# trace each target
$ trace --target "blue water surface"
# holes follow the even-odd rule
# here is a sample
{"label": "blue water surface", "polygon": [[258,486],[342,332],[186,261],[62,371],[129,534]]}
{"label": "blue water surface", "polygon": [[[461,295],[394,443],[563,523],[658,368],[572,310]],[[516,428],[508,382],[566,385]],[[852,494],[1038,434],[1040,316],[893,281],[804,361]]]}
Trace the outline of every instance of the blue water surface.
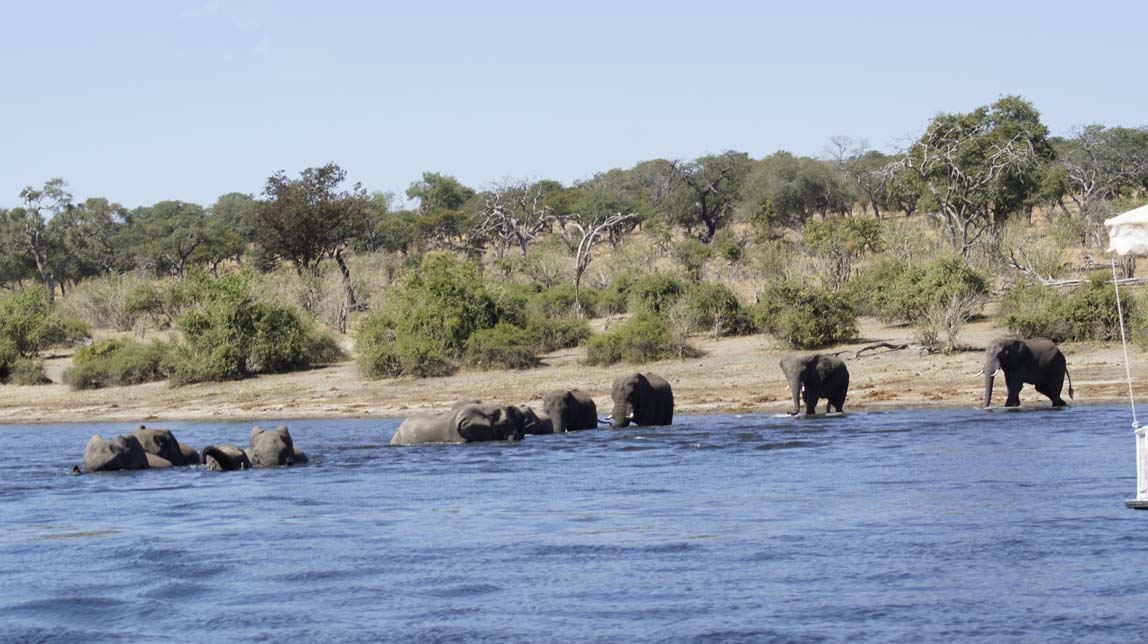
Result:
{"label": "blue water surface", "polygon": [[[310,466],[218,474],[200,468],[69,476],[91,433],[127,433],[131,425],[0,425],[0,642],[272,641],[276,642],[487,641],[843,642],[847,641],[1132,642],[1148,637],[1144,601],[1148,584],[1148,515],[1121,505],[1135,491],[1134,445],[1126,406],[1081,406],[1057,411],[905,410],[806,420],[767,416],[679,416],[674,426],[529,437],[520,444],[387,446],[398,420],[301,420],[288,423]],[[251,424],[174,423],[167,426],[188,444],[245,443]]]}

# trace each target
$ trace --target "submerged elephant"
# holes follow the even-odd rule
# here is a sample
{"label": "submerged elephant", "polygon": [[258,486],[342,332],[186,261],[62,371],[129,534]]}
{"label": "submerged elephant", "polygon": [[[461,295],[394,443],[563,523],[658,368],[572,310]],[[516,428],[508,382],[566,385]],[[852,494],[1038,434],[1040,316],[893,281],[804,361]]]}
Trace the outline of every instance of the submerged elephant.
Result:
{"label": "submerged elephant", "polygon": [[251,469],[252,465],[247,453],[241,448],[234,445],[226,444],[224,445],[211,445],[203,448],[201,455],[203,464],[207,469],[215,471],[230,471]]}
{"label": "submerged elephant", "polygon": [[516,441],[524,437],[526,416],[521,408],[514,406],[484,404],[471,401],[461,401],[445,412],[433,414],[416,414],[404,420],[391,440],[391,445],[406,445],[422,443],[454,443],[509,440]]}
{"label": "submerged elephant", "polygon": [[1074,392],[1064,356],[1053,341],[1047,338],[1039,337],[1030,339],[1008,338],[994,340],[986,349],[983,372],[985,380],[984,407],[990,407],[994,380],[998,371],[1004,372],[1008,394],[1004,407],[1020,406],[1019,394],[1024,383],[1033,384],[1036,391],[1050,399],[1054,408],[1068,405],[1061,397],[1065,376],[1069,381],[1069,397],[1073,397]]}
{"label": "submerged elephant", "polygon": [[102,472],[107,471],[148,469],[148,454],[135,435],[121,435],[115,439],[104,439],[100,434],[95,434],[90,439],[85,448],[83,455],[83,466],[89,472]]}
{"label": "submerged elephant", "polygon": [[553,420],[546,414],[538,414],[529,406],[517,406],[523,415],[523,430],[525,435],[530,435],[551,434],[555,432]]}
{"label": "submerged elephant", "polygon": [[293,440],[288,429],[285,425],[280,425],[274,430],[265,430],[259,427],[254,427],[251,432],[250,439],[250,446],[246,452],[252,466],[257,468],[287,466],[307,463],[308,459],[303,452],[294,447]]}
{"label": "submerged elephant", "polygon": [[133,433],[148,455],[149,467],[153,468],[162,467],[193,465],[200,463],[200,458],[195,449],[178,441],[169,429],[150,429],[141,424]]}
{"label": "submerged elephant", "polygon": [[615,427],[625,428],[631,423],[640,426],[663,426],[672,424],[674,403],[672,390],[668,382],[653,373],[634,373],[614,380],[611,393],[613,404],[612,420]]}
{"label": "submerged elephant", "polygon": [[562,433],[575,430],[596,429],[598,425],[597,408],[592,398],[587,394],[578,390],[557,390],[547,393],[543,400],[543,411],[550,420],[552,425],[552,431],[556,433]]}
{"label": "submerged elephant", "polygon": [[798,415],[801,409],[800,401],[804,399],[807,415],[815,415],[818,400],[827,399],[826,414],[833,408],[838,412],[842,412],[849,385],[849,374],[845,363],[837,357],[823,354],[811,354],[799,356],[788,356],[780,361],[781,368],[784,373],[793,398],[793,409],[790,415]]}

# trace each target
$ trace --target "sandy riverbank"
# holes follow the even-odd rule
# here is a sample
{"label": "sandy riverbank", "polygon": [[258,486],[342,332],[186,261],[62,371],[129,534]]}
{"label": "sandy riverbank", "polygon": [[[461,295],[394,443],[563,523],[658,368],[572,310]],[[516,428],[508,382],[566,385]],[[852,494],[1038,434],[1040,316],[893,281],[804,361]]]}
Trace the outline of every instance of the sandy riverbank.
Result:
{"label": "sandy riverbank", "polygon": [[[460,398],[535,404],[552,388],[579,388],[592,394],[601,409],[608,409],[610,384],[616,376],[634,370],[633,366],[589,367],[582,364],[583,349],[570,349],[547,355],[541,368],[524,371],[464,372],[445,378],[371,381],[360,376],[353,361],[303,372],[266,376],[238,382],[205,384],[174,388],[162,383],[76,392],[61,384],[0,387],[0,422],[63,422],[110,421],[130,423],[188,420],[268,420],[272,419],[401,417],[413,411],[443,407]],[[981,367],[984,346],[994,337],[1006,334],[986,319],[969,324],[960,337],[970,350],[950,355],[922,356],[913,350],[867,352],[860,357],[844,354],[852,376],[846,411],[915,407],[980,406],[984,381],[974,375]],[[791,403],[777,361],[789,352],[764,335],[718,339],[696,337],[692,341],[706,353],[701,359],[661,361],[640,368],[660,374],[672,383],[678,414],[721,413],[782,413]],[[1119,344],[1075,343],[1062,346],[1068,360],[1077,404],[1127,401],[1127,387]],[[855,350],[876,342],[911,343],[913,329],[861,319],[859,341],[832,351]],[[1148,394],[1148,354],[1131,347],[1131,359],[1138,398]],[[46,371],[56,382],[71,360],[67,354],[48,358]],[[1021,396],[1024,405],[1045,405],[1048,401],[1027,386]],[[993,400],[999,404],[1005,397],[1003,378],[998,380]]]}

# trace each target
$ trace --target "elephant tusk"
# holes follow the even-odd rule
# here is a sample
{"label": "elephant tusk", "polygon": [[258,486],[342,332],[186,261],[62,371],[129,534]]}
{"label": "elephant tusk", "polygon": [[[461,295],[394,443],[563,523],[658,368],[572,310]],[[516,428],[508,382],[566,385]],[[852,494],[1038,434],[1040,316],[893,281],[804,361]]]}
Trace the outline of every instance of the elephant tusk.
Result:
{"label": "elephant tusk", "polygon": [[984,370],[983,368],[975,374],[974,374],[970,377],[979,377],[983,375],[984,374]]}

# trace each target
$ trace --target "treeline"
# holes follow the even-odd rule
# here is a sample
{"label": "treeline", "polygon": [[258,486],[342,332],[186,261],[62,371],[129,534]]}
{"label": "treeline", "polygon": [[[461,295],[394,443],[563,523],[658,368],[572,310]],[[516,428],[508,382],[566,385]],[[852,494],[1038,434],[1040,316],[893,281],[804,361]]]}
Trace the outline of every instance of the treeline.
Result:
{"label": "treeline", "polygon": [[[688,161],[657,159],[603,172],[569,186],[551,180],[507,180],[477,189],[444,174],[426,172],[406,190],[406,200],[347,184],[345,170],[334,164],[270,176],[259,194],[228,193],[208,206],[170,200],[131,210],[102,197],[77,201],[60,178],[21,191],[18,206],[0,212],[0,284],[19,293],[38,282],[49,305],[94,278],[119,285],[111,317],[151,316],[190,339],[184,308],[208,306],[205,286],[190,304],[179,305],[179,284],[194,274],[198,283],[240,269],[254,293],[267,290],[280,266],[307,283],[293,304],[342,332],[356,311],[371,311],[356,341],[362,355],[375,356],[362,369],[373,376],[446,374],[457,366],[531,366],[538,351],[583,342],[590,334],[578,320],[585,316],[630,311],[634,319],[590,341],[591,361],[643,360],[691,354],[687,334],[768,331],[794,347],[822,346],[850,338],[858,312],[919,324],[925,344],[952,347],[958,329],[1003,270],[1047,281],[1066,268],[1065,248],[1103,249],[1103,219],[1142,200],[1148,185],[1148,128],[1085,126],[1064,137],[1051,137],[1034,106],[1019,97],[1006,97],[968,113],[938,115],[904,152],[888,155],[845,137],[834,137],[820,159],[778,152],[760,159],[733,150]],[[447,264],[425,264],[424,256],[438,251],[489,269],[485,275]],[[228,378],[258,371],[261,359],[232,359]],[[162,281],[130,290],[118,276],[145,276]],[[637,230],[644,245],[636,262],[625,258]],[[945,302],[920,302],[923,282]],[[1032,225],[1035,211],[1049,219],[1039,235]],[[444,306],[410,317],[405,307]],[[447,324],[484,332],[474,340]],[[754,302],[737,286],[748,277]],[[463,307],[445,302],[453,297],[470,298]],[[673,274],[655,269],[663,259]],[[395,258],[371,264],[367,257]]]}

